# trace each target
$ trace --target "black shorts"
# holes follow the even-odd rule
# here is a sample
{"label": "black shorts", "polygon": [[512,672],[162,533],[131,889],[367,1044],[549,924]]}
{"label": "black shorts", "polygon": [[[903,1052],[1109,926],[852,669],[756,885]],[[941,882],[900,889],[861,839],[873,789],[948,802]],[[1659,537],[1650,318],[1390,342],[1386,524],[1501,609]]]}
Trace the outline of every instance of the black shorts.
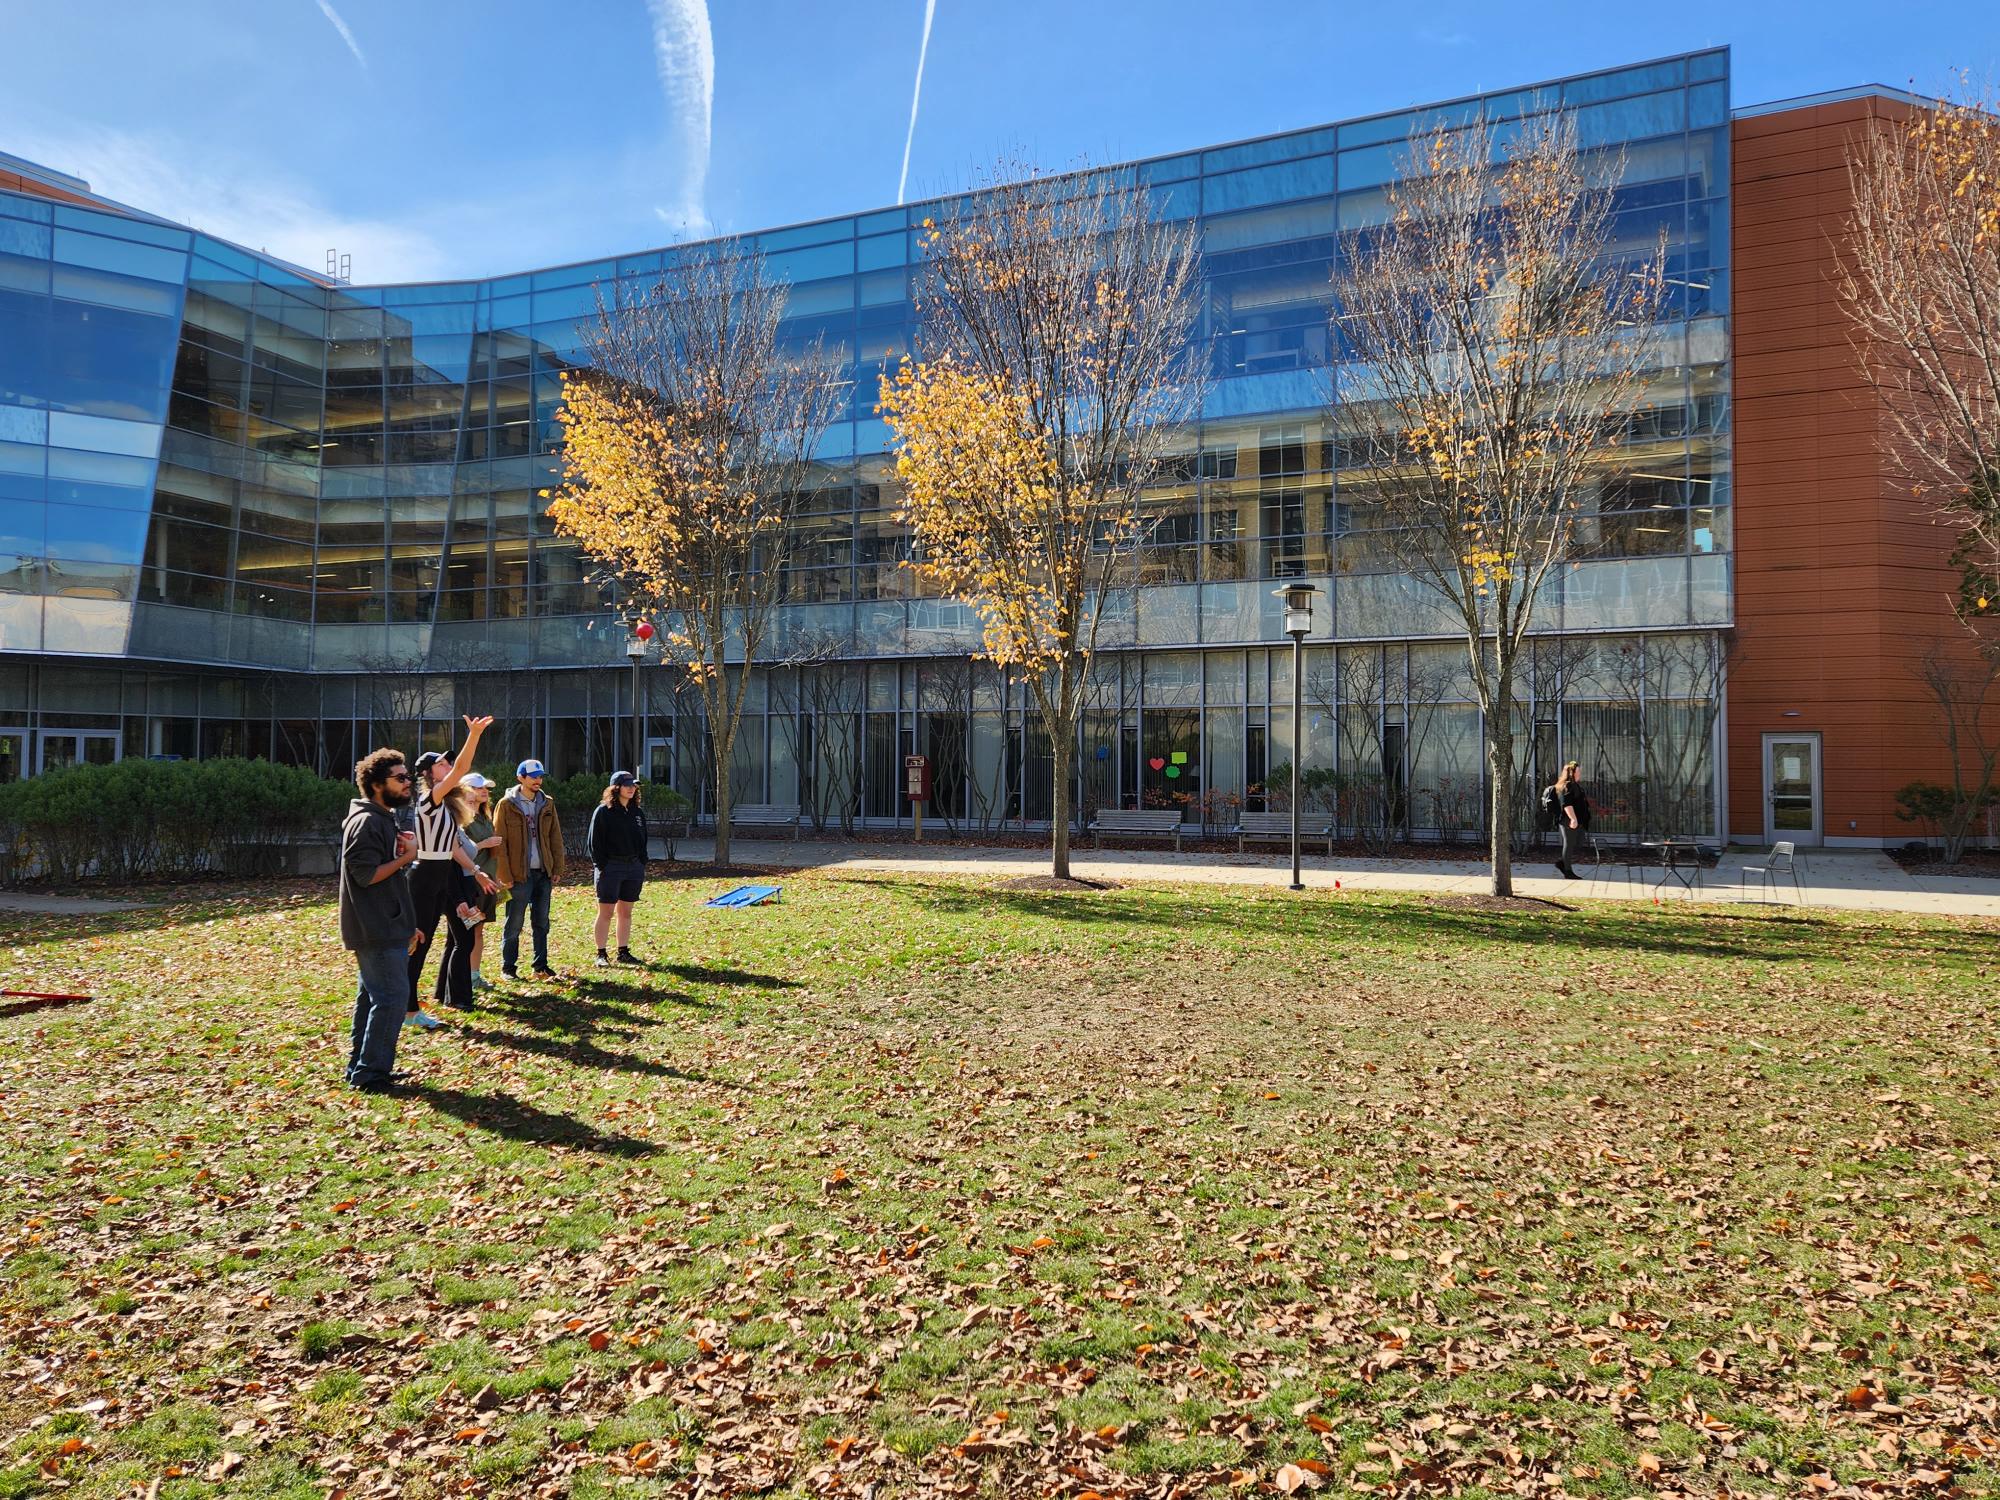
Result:
{"label": "black shorts", "polygon": [[595,889],[598,903],[635,902],[640,899],[644,883],[644,866],[640,861],[632,860],[595,867]]}

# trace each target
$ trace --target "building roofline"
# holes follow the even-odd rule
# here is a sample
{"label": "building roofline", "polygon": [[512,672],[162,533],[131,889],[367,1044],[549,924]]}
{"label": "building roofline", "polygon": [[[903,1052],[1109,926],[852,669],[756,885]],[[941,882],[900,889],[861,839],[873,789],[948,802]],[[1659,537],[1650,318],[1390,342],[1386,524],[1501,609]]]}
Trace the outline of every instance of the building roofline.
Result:
{"label": "building roofline", "polygon": [[[1419,101],[1399,107],[1324,120],[1252,136],[1216,142],[1205,142],[1155,154],[1099,163],[1058,176],[1141,168],[1182,157],[1230,150],[1322,129],[1359,125],[1404,114],[1449,109],[1496,95],[1553,91],[1582,79],[1634,70],[1718,52],[1730,54],[1728,44],[1686,50],[1626,61],[1517,85],[1509,85],[1445,98]],[[812,227],[940,202],[977,193],[981,189],[965,188],[958,191],[926,196],[907,204],[883,204],[810,219],[747,229],[735,234],[713,236],[658,245],[484,275],[423,281],[364,282],[343,291],[384,290],[403,287],[461,285],[543,274],[608,259],[625,259]]]}
{"label": "building roofline", "polygon": [[[359,295],[415,287],[471,286],[518,277],[542,275],[607,260],[634,259],[768,234],[784,233],[947,201],[981,192],[977,187],[921,198],[910,204],[883,205],[720,235],[478,275],[411,281],[364,282],[351,285],[188,224],[100,197],[82,180],[0,152],[0,166],[15,161],[26,172],[52,180],[69,191],[87,193],[95,206],[143,220],[187,229],[278,266],[330,290]],[[1307,124],[1227,141],[1205,142],[1151,155],[1095,164],[1054,176],[1141,169],[1179,158],[1232,150],[1320,130],[1356,126],[1401,115],[1447,110],[1497,95],[1554,93],[1570,83],[1606,74],[1620,73],[1730,50],[1727,44],[1719,47],[1701,47],[1587,69],[1555,77]],[[1188,176],[1201,176],[1199,164]],[[1758,106],[1760,112],[1782,106]]]}
{"label": "building roofline", "polygon": [[[110,213],[143,222],[189,232],[225,245],[330,289],[340,285],[322,273],[295,264],[261,249],[254,249],[188,223],[109,198],[95,191],[85,178],[60,171],[4,151],[0,151],[0,170],[43,183],[84,200],[69,206]],[[68,200],[53,199],[47,201],[64,202]]]}
{"label": "building roofline", "polygon": [[1907,90],[1879,84],[1861,84],[1842,89],[1820,92],[1740,107],[1732,111],[1731,119],[1749,118],[1787,112],[1870,97],[1880,97],[1922,108],[1935,108],[1944,101]]}

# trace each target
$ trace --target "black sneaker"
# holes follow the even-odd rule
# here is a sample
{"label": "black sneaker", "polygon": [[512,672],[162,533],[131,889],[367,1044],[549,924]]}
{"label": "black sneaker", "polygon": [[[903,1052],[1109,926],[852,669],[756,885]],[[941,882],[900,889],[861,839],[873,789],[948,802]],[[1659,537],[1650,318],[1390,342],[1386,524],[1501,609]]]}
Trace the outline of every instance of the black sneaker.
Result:
{"label": "black sneaker", "polygon": [[610,966],[611,961],[605,949],[599,948],[595,952],[594,965],[601,968]]}
{"label": "black sneaker", "polygon": [[616,954],[616,961],[621,964],[638,965],[642,962],[629,948],[620,946]]}
{"label": "black sneaker", "polygon": [[537,978],[552,979],[556,977],[556,971],[551,967],[544,965],[535,965],[531,972]]}

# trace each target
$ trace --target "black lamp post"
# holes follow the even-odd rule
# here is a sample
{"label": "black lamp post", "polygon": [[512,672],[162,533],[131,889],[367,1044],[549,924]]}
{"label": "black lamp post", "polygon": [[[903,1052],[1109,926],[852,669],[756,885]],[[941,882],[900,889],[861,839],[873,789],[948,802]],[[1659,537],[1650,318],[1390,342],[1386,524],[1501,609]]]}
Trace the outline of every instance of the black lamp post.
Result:
{"label": "black lamp post", "polygon": [[1310,584],[1296,581],[1273,592],[1284,601],[1284,630],[1293,643],[1293,677],[1292,702],[1294,715],[1290,795],[1291,891],[1304,890],[1301,876],[1301,779],[1305,726],[1303,695],[1303,642],[1312,629],[1313,600],[1322,591]]}
{"label": "black lamp post", "polygon": [[625,650],[632,667],[631,681],[632,687],[631,709],[632,713],[633,747],[632,769],[635,777],[644,780],[644,721],[641,709],[641,693],[642,689],[640,668],[647,652],[646,639],[636,634],[628,640]]}

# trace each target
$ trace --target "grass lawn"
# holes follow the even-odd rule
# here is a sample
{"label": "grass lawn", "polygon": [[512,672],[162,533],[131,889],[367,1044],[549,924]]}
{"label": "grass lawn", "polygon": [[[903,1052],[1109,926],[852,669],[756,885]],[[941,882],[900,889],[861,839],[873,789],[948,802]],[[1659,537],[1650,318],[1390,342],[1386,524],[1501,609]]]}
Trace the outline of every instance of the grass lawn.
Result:
{"label": "grass lawn", "polygon": [[1566,914],[1435,900],[1203,887],[1044,895],[939,879],[792,876],[780,908],[702,912],[718,880],[653,883],[635,935],[649,970],[589,970],[587,891],[558,892],[556,956],[575,978],[498,987],[446,1032],[404,1035],[417,1092],[371,1099],[339,1086],[353,986],[323,883],[151,893],[152,907],[97,917],[0,916],[0,988],[94,991],[95,1003],[0,1018],[0,1495],[1170,1495],[1354,1491],[1593,1496],[2000,1492],[2000,922],[1600,902]]}

